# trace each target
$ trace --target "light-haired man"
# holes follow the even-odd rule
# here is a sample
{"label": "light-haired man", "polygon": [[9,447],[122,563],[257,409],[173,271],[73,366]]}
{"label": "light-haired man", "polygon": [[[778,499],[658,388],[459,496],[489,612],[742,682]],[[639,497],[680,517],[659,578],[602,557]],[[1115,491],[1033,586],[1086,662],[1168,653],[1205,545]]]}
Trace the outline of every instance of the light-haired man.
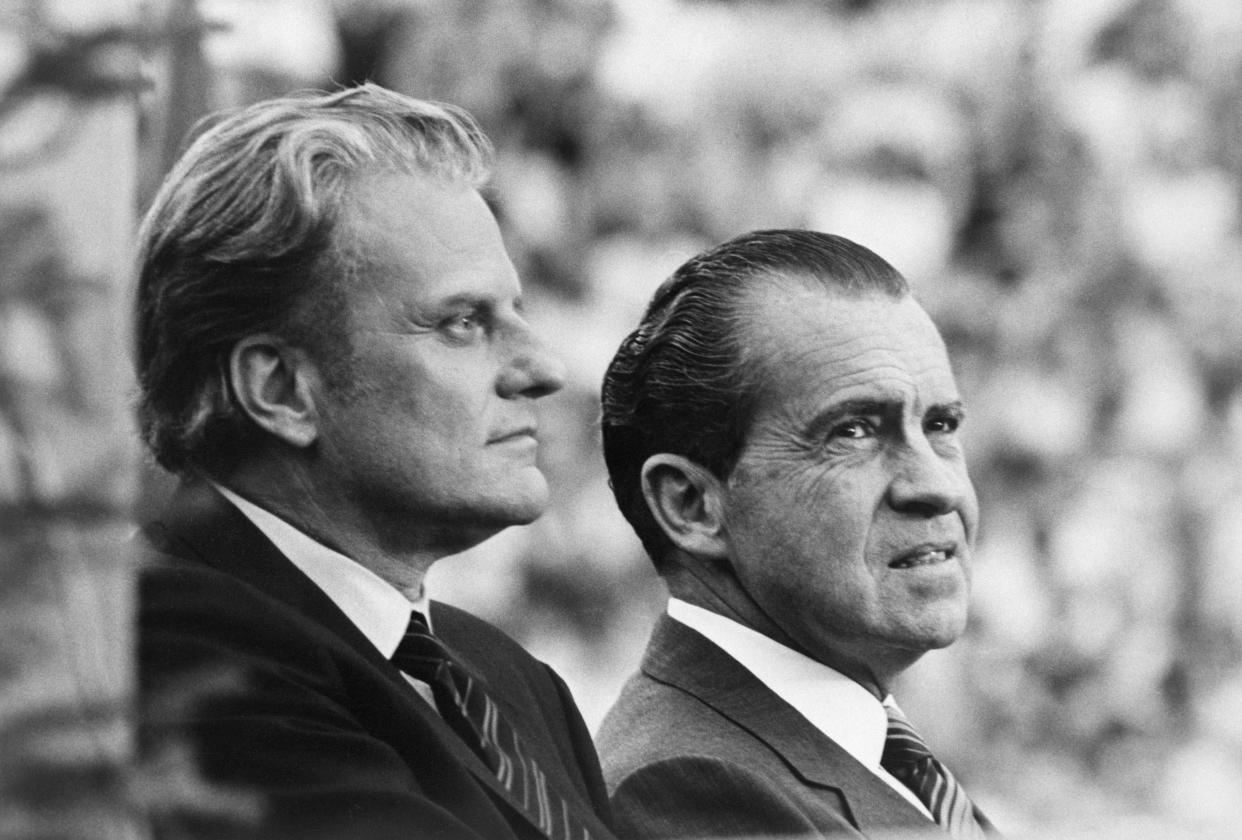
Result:
{"label": "light-haired man", "polygon": [[[422,597],[422,580],[431,563],[541,514],[548,490],[536,462],[538,431],[535,402],[561,387],[562,371],[523,319],[519,281],[480,189],[487,175],[491,147],[466,113],[368,85],[338,92],[262,102],[226,117],[197,138],[168,176],[142,226],[138,313],[141,430],[157,461],[183,479],[166,512],[142,531],[153,556],[142,576],[138,660],[144,715],[139,735],[148,758],[175,743],[189,744],[206,780],[219,789],[249,794],[259,806],[247,824],[192,810],[164,814],[159,828],[174,837],[351,838],[607,838],[606,805],[596,755],[565,683],[498,630],[472,616]],[[172,701],[206,675],[230,676],[183,708]]]}

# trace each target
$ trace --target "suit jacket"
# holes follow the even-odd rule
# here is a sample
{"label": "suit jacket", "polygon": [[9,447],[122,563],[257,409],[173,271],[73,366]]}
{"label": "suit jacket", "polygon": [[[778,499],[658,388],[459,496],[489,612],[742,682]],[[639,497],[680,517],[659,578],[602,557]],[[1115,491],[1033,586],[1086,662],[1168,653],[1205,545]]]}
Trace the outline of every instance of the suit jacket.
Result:
{"label": "suit jacket", "polygon": [[[166,798],[155,803],[159,833],[172,837],[350,838],[418,840],[422,838],[542,838],[492,773],[322,591],[281,554],[251,522],[207,484],[183,484],[163,518],[145,528],[141,538],[150,549],[140,577],[138,658],[140,697],[139,746],[148,766],[157,766],[187,746],[215,794],[237,795],[257,807],[246,821],[211,813],[215,800],[199,795],[185,808]],[[549,778],[594,837],[608,839],[607,804],[596,753],[570,694],[558,676],[493,626],[438,602],[430,607],[435,631],[492,695]]]}
{"label": "suit jacket", "polygon": [[698,632],[664,615],[656,625],[638,673],[628,681],[603,723],[596,739],[611,796],[615,829],[622,838],[813,837],[833,834],[857,837],[946,836],[924,814],[814,726],[730,656]]}

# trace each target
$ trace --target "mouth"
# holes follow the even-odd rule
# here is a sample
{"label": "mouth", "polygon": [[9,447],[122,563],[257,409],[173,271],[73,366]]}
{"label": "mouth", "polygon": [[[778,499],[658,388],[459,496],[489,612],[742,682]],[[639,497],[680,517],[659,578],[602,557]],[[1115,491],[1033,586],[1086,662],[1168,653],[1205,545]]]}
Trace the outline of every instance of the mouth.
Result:
{"label": "mouth", "polygon": [[487,443],[494,444],[516,442],[538,442],[537,429],[532,426],[529,426],[502,433],[492,437]]}
{"label": "mouth", "polygon": [[911,569],[937,565],[953,560],[958,554],[957,544],[949,543],[930,543],[917,546],[902,553],[888,563],[890,569]]}

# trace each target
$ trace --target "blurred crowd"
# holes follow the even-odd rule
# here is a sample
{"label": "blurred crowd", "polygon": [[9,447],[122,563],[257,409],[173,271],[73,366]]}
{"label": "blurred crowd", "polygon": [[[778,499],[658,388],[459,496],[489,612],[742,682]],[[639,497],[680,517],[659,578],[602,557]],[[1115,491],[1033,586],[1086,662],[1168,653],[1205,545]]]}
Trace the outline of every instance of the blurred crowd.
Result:
{"label": "blurred crowd", "polygon": [[[525,285],[531,317],[570,367],[570,385],[544,409],[544,459],[554,492],[553,509],[533,526],[513,530],[434,569],[430,591],[500,624],[565,675],[590,723],[597,723],[636,663],[664,594],[636,540],[614,507],[598,448],[598,388],[604,367],[657,284],[688,255],[751,228],[808,227],[845,235],[877,251],[904,272],[946,336],[969,411],[965,437],[985,519],[974,578],[973,618],[966,639],[916,665],[900,688],[903,704],[997,823],[1013,833],[1066,830],[1066,836],[1209,836],[1242,814],[1242,464],[1242,3],[1226,0],[463,0],[147,0],[143,12],[153,19],[195,13],[211,25],[202,46],[201,107],[226,107],[287,91],[371,80],[413,95],[459,103],[479,119],[500,150],[492,198]],[[174,121],[168,99],[185,56],[166,44],[148,55],[154,87],[143,96],[142,190],[158,182]],[[158,495],[161,479],[150,473],[146,496]]]}

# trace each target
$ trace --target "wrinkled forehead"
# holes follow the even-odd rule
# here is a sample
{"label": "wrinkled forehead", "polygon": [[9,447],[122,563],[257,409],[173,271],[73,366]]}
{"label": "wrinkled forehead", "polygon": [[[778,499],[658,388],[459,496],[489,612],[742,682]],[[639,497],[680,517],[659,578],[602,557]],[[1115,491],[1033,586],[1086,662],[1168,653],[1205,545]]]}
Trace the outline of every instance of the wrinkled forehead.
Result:
{"label": "wrinkled forehead", "polygon": [[885,391],[933,400],[956,399],[956,388],[943,339],[926,311],[909,294],[895,297],[884,292],[831,289],[817,283],[793,280],[772,283],[749,294],[739,334],[752,385],[760,396],[788,398],[797,393],[815,394],[818,400],[835,391]]}
{"label": "wrinkled forehead", "polygon": [[431,287],[468,272],[512,274],[512,266],[493,213],[480,192],[471,183],[418,173],[408,174],[382,171],[358,177],[348,191],[335,232],[335,245],[342,257],[356,267],[363,267],[382,276],[392,275],[404,281],[415,280]]}

